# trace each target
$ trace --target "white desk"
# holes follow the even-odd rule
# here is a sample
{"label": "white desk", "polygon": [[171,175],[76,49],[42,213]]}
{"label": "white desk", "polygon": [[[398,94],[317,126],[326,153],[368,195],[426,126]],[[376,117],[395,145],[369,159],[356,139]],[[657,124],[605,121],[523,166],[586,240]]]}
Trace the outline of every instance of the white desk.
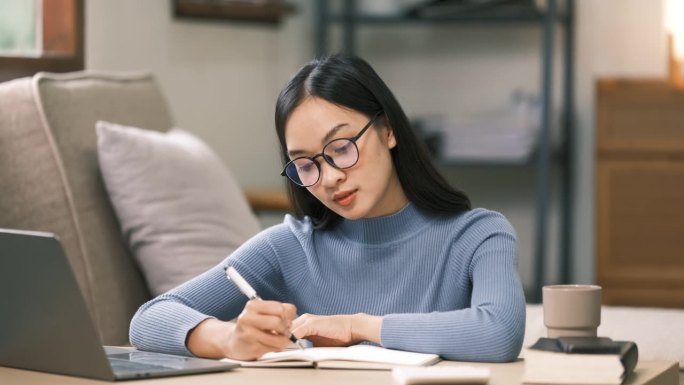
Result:
{"label": "white desk", "polygon": [[[239,368],[232,371],[222,373],[140,380],[124,383],[129,384],[177,384],[226,385],[236,384],[245,385],[298,385],[315,384],[388,385],[393,384],[389,371],[335,370],[306,368],[290,369],[262,368]],[[677,385],[679,381],[678,363],[671,361],[640,361],[632,375],[626,380],[625,385],[647,384],[652,385]],[[0,384],[5,385],[24,384],[37,385],[41,384],[50,385],[72,384],[77,385],[111,383],[107,382],[0,367]],[[437,365],[456,365],[461,364],[487,367],[493,370],[489,385],[519,384],[523,374],[524,364],[521,360],[511,363],[501,364],[467,363],[451,361],[442,361]]]}

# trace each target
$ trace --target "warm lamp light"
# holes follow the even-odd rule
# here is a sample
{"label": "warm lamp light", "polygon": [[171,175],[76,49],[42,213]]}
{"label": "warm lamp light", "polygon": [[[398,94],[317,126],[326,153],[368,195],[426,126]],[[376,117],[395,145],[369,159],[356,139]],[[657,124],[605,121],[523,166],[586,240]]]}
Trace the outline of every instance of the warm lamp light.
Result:
{"label": "warm lamp light", "polygon": [[668,0],[666,6],[666,27],[668,35],[669,69],[671,82],[676,86],[684,89],[684,0]]}

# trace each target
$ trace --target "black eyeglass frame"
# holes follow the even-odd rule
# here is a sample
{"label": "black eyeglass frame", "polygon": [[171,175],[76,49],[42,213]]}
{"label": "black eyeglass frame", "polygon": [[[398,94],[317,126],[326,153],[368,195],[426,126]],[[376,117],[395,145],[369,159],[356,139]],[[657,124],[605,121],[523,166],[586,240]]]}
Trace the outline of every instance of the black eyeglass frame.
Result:
{"label": "black eyeglass frame", "polygon": [[[293,159],[287,162],[283,170],[280,175],[289,178],[287,179],[299,187],[309,187],[315,185],[320,180],[321,174],[321,167],[317,158],[321,157],[331,166],[337,169],[347,169],[353,167],[358,161],[360,154],[358,147],[356,143],[363,134],[374,124],[378,117],[382,116],[382,111],[379,111],[372,117],[366,125],[362,128],[358,134],[350,138],[340,138],[334,139],[325,144],[321,152],[310,157],[304,156]],[[357,154],[357,158],[354,163],[346,167],[340,167],[335,164],[331,157],[325,155],[325,149],[332,143],[341,140],[346,140],[351,142],[355,147]],[[287,168],[296,161],[301,159],[307,159],[312,161],[318,170],[318,177],[313,183],[306,185],[300,184],[293,180],[287,173]]]}

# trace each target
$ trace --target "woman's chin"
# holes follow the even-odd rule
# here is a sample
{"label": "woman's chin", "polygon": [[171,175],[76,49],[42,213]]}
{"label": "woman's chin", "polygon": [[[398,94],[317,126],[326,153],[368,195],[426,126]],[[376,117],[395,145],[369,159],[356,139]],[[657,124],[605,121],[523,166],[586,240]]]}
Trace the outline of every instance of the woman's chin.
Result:
{"label": "woman's chin", "polygon": [[365,213],[357,208],[353,207],[337,207],[332,210],[345,219],[350,220],[355,220],[363,218]]}

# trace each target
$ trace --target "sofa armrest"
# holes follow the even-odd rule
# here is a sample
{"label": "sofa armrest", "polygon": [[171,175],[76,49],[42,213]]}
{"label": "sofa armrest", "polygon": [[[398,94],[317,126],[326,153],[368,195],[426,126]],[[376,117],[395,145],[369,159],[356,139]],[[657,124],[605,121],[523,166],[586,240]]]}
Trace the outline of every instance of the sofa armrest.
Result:
{"label": "sofa armrest", "polygon": [[292,206],[286,193],[280,190],[254,190],[245,190],[245,195],[250,206],[255,213],[268,212],[292,212]]}

